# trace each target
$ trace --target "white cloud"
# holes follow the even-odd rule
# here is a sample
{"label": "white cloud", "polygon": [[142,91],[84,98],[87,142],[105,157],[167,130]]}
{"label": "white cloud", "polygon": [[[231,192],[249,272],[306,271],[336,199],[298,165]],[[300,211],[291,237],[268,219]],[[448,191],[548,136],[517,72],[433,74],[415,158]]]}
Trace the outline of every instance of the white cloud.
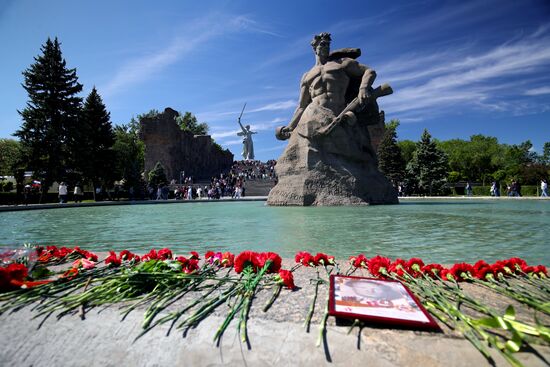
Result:
{"label": "white cloud", "polygon": [[162,48],[158,49],[152,48],[149,53],[128,61],[117,70],[109,82],[99,88],[105,97],[109,97],[147,80],[161,73],[164,69],[180,60],[185,56],[191,54],[200,48],[204,48],[207,43],[223,34],[245,31],[245,32],[269,34],[273,36],[279,35],[264,28],[257,22],[246,16],[222,16],[217,14],[210,15],[188,24],[180,30],[179,35],[175,37]]}
{"label": "white cloud", "polygon": [[[457,109],[457,106],[474,107],[490,111],[509,111],[515,114],[531,113],[544,109],[546,105],[517,101],[522,96],[530,96],[550,93],[550,87],[541,86],[540,72],[550,68],[550,36],[537,30],[538,37],[529,36],[506,43],[492,49],[475,53],[467,47],[456,51],[443,51],[433,55],[420,55],[416,57],[409,57],[407,62],[401,61],[401,70],[398,63],[389,64],[390,74],[378,73],[394,84],[395,95],[379,100],[381,107],[392,113],[408,112],[422,110],[426,114],[435,114]],[[523,92],[525,85],[532,86],[530,90]]]}
{"label": "white cloud", "polygon": [[288,100],[284,101],[278,102],[268,104],[261,107],[256,108],[249,111],[247,112],[255,112],[270,111],[287,110],[292,108],[296,108],[298,102],[294,100]]}
{"label": "white cloud", "polygon": [[533,96],[541,95],[550,94],[550,86],[543,86],[545,87],[541,87],[528,90],[524,92],[524,95]]}

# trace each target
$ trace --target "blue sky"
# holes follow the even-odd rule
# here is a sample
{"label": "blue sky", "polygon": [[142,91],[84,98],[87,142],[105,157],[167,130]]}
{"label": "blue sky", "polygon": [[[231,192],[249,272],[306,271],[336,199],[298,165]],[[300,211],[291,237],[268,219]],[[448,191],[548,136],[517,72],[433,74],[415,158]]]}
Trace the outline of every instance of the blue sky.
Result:
{"label": "blue sky", "polygon": [[467,138],[478,133],[497,137],[501,143],[515,144],[530,139],[539,153],[543,143],[550,140],[550,2],[545,0],[423,1],[176,1],[140,1],[0,0],[0,42],[3,46],[0,62],[0,138],[9,138],[22,124],[17,111],[23,109],[27,100],[21,72],[29,66],[48,37],[58,37],[69,68],[76,68],[85,98],[95,84],[116,124],[127,123],[132,117],[150,110],[168,107],[194,113],[201,122],[206,121],[215,140],[240,158],[241,145],[236,120],[244,103],[248,105],[242,121],[253,126],[256,157],[262,160],[279,157],[285,145],[274,137],[274,127],[287,124],[297,106],[300,77],[315,63],[310,43],[312,35],[325,31],[332,32],[332,49],[357,46],[363,50],[359,61],[375,69],[378,77],[375,84],[390,83],[396,93],[378,100],[388,120],[396,118],[402,121],[398,131],[399,139],[418,140],[425,127],[438,139]]}

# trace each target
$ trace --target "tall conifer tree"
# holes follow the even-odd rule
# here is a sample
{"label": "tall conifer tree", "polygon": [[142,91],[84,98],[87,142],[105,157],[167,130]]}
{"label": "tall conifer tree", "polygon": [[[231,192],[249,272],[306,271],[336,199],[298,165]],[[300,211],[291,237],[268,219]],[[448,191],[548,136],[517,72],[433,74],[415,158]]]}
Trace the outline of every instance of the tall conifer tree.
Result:
{"label": "tall conifer tree", "polygon": [[34,171],[34,176],[42,181],[42,194],[46,192],[53,182],[63,180],[66,174],[67,162],[69,154],[67,144],[77,124],[82,100],[77,94],[81,92],[82,86],[78,81],[76,74],[76,69],[68,69],[61,53],[60,44],[56,38],[52,41],[49,37],[45,44],[41,47],[42,55],[34,58],[35,62],[23,72],[24,78],[23,86],[28,93],[29,99],[24,110],[19,112],[23,120],[22,126],[14,135],[19,137],[23,148],[27,155],[28,168]]}
{"label": "tall conifer tree", "polygon": [[113,150],[113,146],[115,142],[115,136],[110,119],[110,115],[95,87],[94,87],[86,99],[82,108],[81,123],[79,127],[78,132],[75,136],[74,145],[71,150],[74,152],[75,164],[84,177],[92,181],[94,186],[100,183],[108,183],[114,179],[115,157]]}
{"label": "tall conifer tree", "polygon": [[397,143],[397,135],[396,130],[399,125],[398,120],[392,120],[392,122],[387,125],[382,139],[378,148],[378,165],[381,172],[396,186],[403,181],[405,166],[405,162],[402,155],[401,149]]}
{"label": "tall conifer tree", "polygon": [[411,161],[407,168],[408,174],[416,179],[419,193],[424,194],[432,195],[441,193],[447,177],[448,159],[445,153],[437,147],[436,143],[432,139],[427,129],[425,129],[420,140],[417,144],[416,150]]}

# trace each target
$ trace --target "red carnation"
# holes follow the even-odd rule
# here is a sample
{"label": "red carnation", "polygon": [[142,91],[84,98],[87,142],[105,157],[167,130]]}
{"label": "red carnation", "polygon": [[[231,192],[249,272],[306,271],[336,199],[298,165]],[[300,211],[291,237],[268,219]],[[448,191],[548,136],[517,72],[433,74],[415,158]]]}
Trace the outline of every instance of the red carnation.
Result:
{"label": "red carnation", "polygon": [[478,260],[473,266],[474,269],[476,273],[480,270],[487,267],[490,267],[490,265],[486,262],[483,260]]}
{"label": "red carnation", "polygon": [[280,283],[282,283],[288,288],[292,290],[296,287],[295,286],[293,278],[293,274],[291,271],[287,270],[281,269],[275,279]]}
{"label": "red carnation", "polygon": [[450,270],[450,271],[459,281],[466,280],[474,274],[475,274],[474,268],[471,264],[463,263],[456,263]]}
{"label": "red carnation", "polygon": [[362,254],[357,255],[359,256],[353,256],[349,258],[350,263],[356,268],[360,268],[368,266],[367,265],[367,263],[368,259]]}
{"label": "red carnation", "polygon": [[155,260],[159,258],[157,253],[155,249],[151,249],[150,252],[142,256],[141,259],[143,261]]}
{"label": "red carnation", "polygon": [[234,268],[236,273],[241,273],[247,266],[251,266],[253,271],[256,272],[259,267],[259,263],[258,254],[252,251],[242,251],[235,259]]}
{"label": "red carnation", "polygon": [[406,273],[410,273],[408,268],[407,263],[405,260],[398,258],[392,263],[388,269],[390,273],[395,274],[400,277],[403,277]]}
{"label": "red carnation", "polygon": [[28,270],[26,266],[22,264],[16,263],[12,263],[7,266],[6,269],[10,278],[13,279],[17,280],[22,281],[28,276]]}
{"label": "red carnation", "polygon": [[379,277],[386,277],[388,274],[388,270],[391,264],[391,259],[387,258],[377,255],[367,261],[368,268],[370,273],[374,276]]}
{"label": "red carnation", "polygon": [[548,275],[547,268],[543,265],[537,265],[534,270],[535,274],[539,276],[541,278],[546,278]]}
{"label": "red carnation", "polygon": [[508,272],[503,264],[499,262],[496,262],[496,263],[490,266],[491,270],[494,275],[495,279],[499,280],[498,279],[502,276],[503,277],[509,274],[508,273]]}
{"label": "red carnation", "polygon": [[216,254],[212,251],[207,251],[204,256],[205,258],[205,260],[207,260],[214,256]]}
{"label": "red carnation", "polygon": [[494,278],[493,269],[491,266],[485,266],[487,267],[482,267],[476,270],[474,269],[475,272],[474,275],[477,279],[484,280],[488,280]]}
{"label": "red carnation", "polygon": [[313,256],[308,252],[298,252],[295,257],[295,261],[296,263],[300,263],[305,266],[313,266],[315,265],[315,261]]}
{"label": "red carnation", "polygon": [[191,251],[190,254],[191,254],[190,259],[194,259],[199,260],[200,258],[200,257],[199,253],[195,251]]}
{"label": "red carnation", "polygon": [[434,279],[441,275],[440,274],[443,269],[442,265],[438,264],[429,264],[422,267],[422,272],[428,276]]}
{"label": "red carnation", "polygon": [[104,261],[106,265],[109,265],[113,267],[119,267],[121,264],[121,259],[116,257],[118,256],[116,254],[114,251],[109,251],[110,255]]}
{"label": "red carnation", "polygon": [[178,256],[174,259],[177,261],[181,263],[183,267],[185,267],[189,261],[186,257],[182,256]]}
{"label": "red carnation", "polygon": [[314,258],[314,262],[316,266],[321,265],[325,266],[329,265],[329,262],[328,255],[327,255],[323,253],[317,253]]}
{"label": "red carnation", "polygon": [[187,263],[186,266],[183,267],[182,271],[187,274],[190,274],[196,272],[199,268],[197,259],[190,258]]}
{"label": "red carnation", "polygon": [[160,260],[165,260],[172,259],[173,255],[171,250],[167,248],[162,248],[164,249],[159,250],[157,255]]}
{"label": "red carnation", "polygon": [[259,253],[257,257],[259,261],[258,267],[263,268],[268,261],[272,261],[268,268],[266,272],[269,273],[276,273],[280,270],[282,261],[281,257],[277,254],[272,252],[267,252],[263,253]]}
{"label": "red carnation", "polygon": [[522,267],[527,265],[526,261],[522,259],[517,257],[514,257],[507,260],[504,260],[504,264],[505,263],[507,267],[511,269],[513,273],[519,273]]}
{"label": "red carnation", "polygon": [[456,281],[458,280],[456,276],[450,270],[450,269],[445,268],[441,270],[441,278],[446,281],[452,281],[452,280]]}
{"label": "red carnation", "polygon": [[406,263],[406,268],[409,269],[410,274],[415,278],[421,277],[422,273],[422,269],[425,265],[423,261],[419,258],[412,258]]}

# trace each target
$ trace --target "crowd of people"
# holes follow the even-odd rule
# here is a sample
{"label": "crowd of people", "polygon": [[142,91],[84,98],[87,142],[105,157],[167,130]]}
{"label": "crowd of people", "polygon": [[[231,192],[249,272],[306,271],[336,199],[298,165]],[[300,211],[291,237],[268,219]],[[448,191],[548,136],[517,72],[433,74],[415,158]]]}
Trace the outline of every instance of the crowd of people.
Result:
{"label": "crowd of people", "polygon": [[[136,195],[134,188],[130,187],[128,191],[129,200],[143,199],[147,196],[151,200],[167,200],[172,197],[178,200],[185,200],[208,199],[212,200],[229,197],[237,199],[246,196],[246,182],[252,180],[277,180],[275,172],[276,160],[270,160],[265,163],[257,160],[234,161],[228,173],[221,173],[217,176],[212,177],[209,184],[199,183],[194,183],[193,177],[184,177],[183,182],[178,185],[174,179],[168,184],[161,184],[157,186],[147,186],[140,195]],[[81,202],[84,195],[82,184],[76,183],[69,191],[69,187],[65,182],[61,182],[58,187],[59,203],[67,203],[70,190],[75,202]],[[113,192],[106,190],[104,186],[96,188],[95,200],[119,200],[121,188],[115,184]],[[522,197],[521,186],[518,181],[512,180],[506,187],[506,196],[513,197]],[[493,181],[490,188],[490,195],[494,197],[501,197],[501,184],[497,181]],[[542,179],[540,185],[540,197],[548,197],[548,184],[546,179]],[[400,183],[396,188],[400,197],[408,195],[406,184]],[[468,197],[473,195],[473,183],[467,182],[464,188],[464,192]],[[27,185],[24,191],[30,190],[31,186]]]}
{"label": "crowd of people", "polygon": [[176,180],[172,180],[169,185],[161,184],[156,187],[149,186],[148,191],[148,196],[150,200],[169,200],[171,190],[173,193],[173,197],[177,200],[185,200],[208,199],[212,200],[229,197],[237,199],[246,196],[246,182],[252,180],[276,180],[274,168],[276,163],[275,159],[264,163],[256,160],[234,161],[228,173],[221,173],[217,176],[211,178],[209,184],[203,184],[195,182],[194,178],[189,176],[183,178],[182,182],[179,185]]}

